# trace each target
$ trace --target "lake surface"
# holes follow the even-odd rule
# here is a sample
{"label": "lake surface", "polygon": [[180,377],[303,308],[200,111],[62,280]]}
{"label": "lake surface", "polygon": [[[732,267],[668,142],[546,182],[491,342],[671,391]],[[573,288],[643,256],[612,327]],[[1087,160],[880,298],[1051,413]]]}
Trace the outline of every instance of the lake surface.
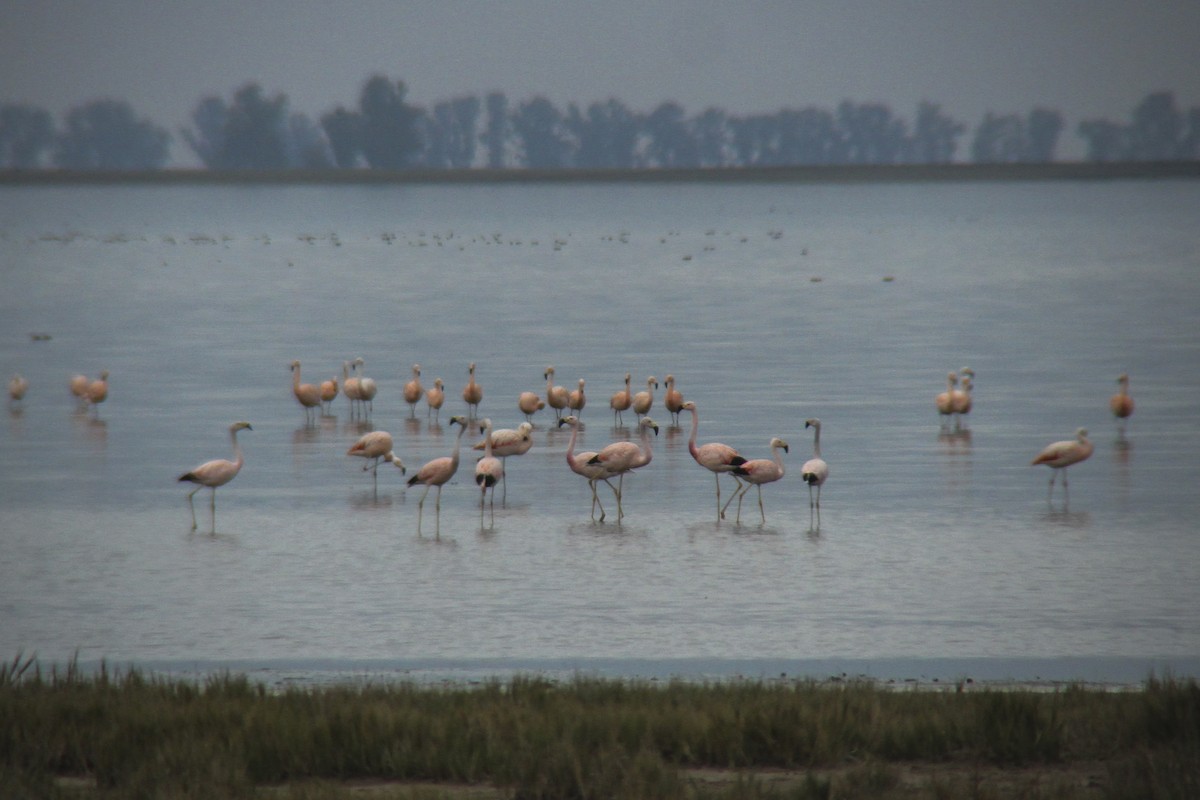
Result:
{"label": "lake surface", "polygon": [[[1153,669],[1200,673],[1200,266],[1200,180],[814,185],[796,184],[0,188],[0,371],[29,378],[29,394],[0,417],[0,657],[203,668],[444,673],[595,668],[616,675],[863,671],[893,677],[946,674],[1139,680]],[[767,457],[771,436],[788,440],[784,479],[763,487],[764,523],[752,488],[740,513],[718,521],[713,476],[688,456],[689,415],[675,426],[656,395],[653,463],[625,479],[624,520],[602,484],[607,520],[592,521],[587,483],[565,466],[568,433],[547,409],[536,414],[533,450],[508,460],[507,498],[482,517],[469,449],[436,514],[431,492],[418,533],[418,488],[385,464],[376,485],[345,449],[367,429],[389,430],[410,477],[424,461],[450,453],[470,361],[485,392],[480,415],[516,428],[521,390],[545,391],[546,366],[566,388],[587,379],[579,451],[637,436],[632,412],[616,426],[607,401],[632,372],[634,392],[669,373],[699,409],[699,441],[725,441],[749,457]],[[356,356],[380,386],[369,422],[352,418],[345,397],[311,425],[291,393],[290,362],[300,359],[306,383],[331,377]],[[206,488],[196,495],[196,533],[178,475],[207,459],[231,457],[227,426],[244,418],[245,469],[218,493],[214,535]],[[1070,470],[1070,501],[1046,493],[1050,470],[1028,463],[1042,447],[1084,426],[1091,430],[1095,455]],[[942,428],[932,400],[961,366],[975,369],[974,408],[963,431]],[[414,362],[447,385],[440,423],[410,415],[400,392]],[[805,418],[822,419],[822,453],[831,466],[818,525],[798,473],[813,448]],[[94,413],[77,408],[68,377],[110,370],[110,396]],[[1122,431],[1107,410],[1119,373],[1129,373],[1137,411]]]}

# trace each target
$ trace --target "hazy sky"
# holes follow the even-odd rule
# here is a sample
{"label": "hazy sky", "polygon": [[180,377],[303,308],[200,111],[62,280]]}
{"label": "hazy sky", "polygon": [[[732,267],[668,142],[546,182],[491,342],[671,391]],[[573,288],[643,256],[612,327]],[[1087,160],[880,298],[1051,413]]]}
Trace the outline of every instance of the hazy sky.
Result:
{"label": "hazy sky", "polygon": [[[454,97],[502,90],[516,103],[542,94],[561,108],[615,97],[636,111],[649,111],[664,100],[678,101],[690,115],[716,105],[736,114],[810,105],[832,108],[842,100],[885,102],[910,122],[920,100],[938,102],[945,112],[973,127],[987,111],[1026,113],[1036,105],[1060,110],[1067,120],[1058,156],[1082,154],[1073,130],[1080,120],[1101,117],[1122,121],[1148,91],[1172,90],[1183,108],[1200,104],[1200,3],[1196,0],[780,0],[773,2],[686,2],[682,0],[392,0],[4,0],[0,8],[0,101],[36,103],[56,114],[99,97],[127,100],[143,116],[177,133],[203,95],[229,97],[250,80],[289,97],[291,109],[316,117],[339,104],[354,107],[364,79],[376,72],[407,83],[409,101],[424,106]],[[176,140],[172,152],[176,162],[189,160],[185,145]]]}

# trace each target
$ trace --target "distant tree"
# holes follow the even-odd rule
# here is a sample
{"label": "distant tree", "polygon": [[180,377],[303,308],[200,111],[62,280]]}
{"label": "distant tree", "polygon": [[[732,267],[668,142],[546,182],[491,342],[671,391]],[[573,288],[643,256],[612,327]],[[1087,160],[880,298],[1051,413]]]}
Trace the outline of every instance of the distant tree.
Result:
{"label": "distant tree", "polygon": [[183,130],[183,136],[198,157],[209,169],[279,169],[294,165],[291,158],[297,149],[292,146],[286,95],[280,93],[267,98],[258,84],[250,83],[237,90],[230,104],[216,97],[205,97],[191,115],[196,130]]}
{"label": "distant tree", "polygon": [[976,130],[971,150],[972,160],[976,163],[1017,163],[1025,160],[1027,150],[1025,122],[1018,114],[997,115],[989,111]]}
{"label": "distant tree", "polygon": [[490,169],[502,169],[507,163],[506,153],[510,127],[507,96],[500,92],[492,92],[485,97],[486,111],[486,126],[481,138],[486,150],[486,163]]}
{"label": "distant tree", "polygon": [[197,131],[185,128],[181,129],[180,133],[196,155],[207,168],[213,169],[222,168],[225,149],[225,136],[228,117],[228,107],[222,99],[214,96],[209,96],[202,99],[192,113],[192,121]]}
{"label": "distant tree", "polygon": [[1112,162],[1126,159],[1130,151],[1128,139],[1128,127],[1103,119],[1097,120],[1085,120],[1078,125],[1078,133],[1087,143],[1086,160],[1096,162]]}
{"label": "distant tree", "polygon": [[574,166],[585,168],[631,168],[636,166],[636,150],[640,128],[639,118],[623,104],[613,98],[604,103],[594,103],[589,106],[585,115],[574,105],[570,106],[565,125],[578,143],[574,159]]}
{"label": "distant tree", "polygon": [[844,147],[841,161],[854,164],[887,164],[896,163],[905,150],[908,137],[905,123],[894,115],[887,105],[876,103],[857,104],[844,100],[838,107],[836,116]]}
{"label": "distant tree", "polygon": [[1191,107],[1186,116],[1186,124],[1184,133],[1181,143],[1180,158],[1188,160],[1200,160],[1200,107]]}
{"label": "distant tree", "polygon": [[834,163],[843,149],[842,136],[832,113],[812,106],[799,110],[785,110],[780,112],[780,161],[785,164],[802,165],[817,165]]}
{"label": "distant tree", "polygon": [[339,106],[335,110],[322,115],[320,122],[331,151],[334,162],[340,169],[352,169],[362,165],[362,119],[359,114]]}
{"label": "distant tree", "polygon": [[1029,114],[1026,124],[1026,144],[1025,161],[1032,163],[1048,163],[1054,161],[1057,142],[1064,124],[1062,116],[1059,112],[1041,108],[1035,108]]}
{"label": "distant tree", "polygon": [[70,169],[159,169],[165,164],[169,153],[170,134],[147,120],[138,120],[131,106],[124,101],[100,100],[70,110],[66,115],[64,128],[58,137],[54,160],[57,166]]}
{"label": "distant tree", "polygon": [[710,107],[692,120],[689,126],[698,151],[699,165],[703,167],[722,167],[730,165],[733,161],[734,155],[733,135],[731,122],[726,112],[718,108]]}
{"label": "distant tree", "polygon": [[360,98],[360,113],[362,120],[362,149],[367,163],[371,168],[400,169],[410,165],[421,151],[422,145],[418,131],[418,122],[422,112],[405,102],[406,87],[402,81],[392,82],[378,74],[368,79],[363,88]]}
{"label": "distant tree", "polygon": [[0,167],[8,168],[29,169],[43,166],[45,156],[53,147],[56,133],[54,123],[50,114],[42,108],[27,104],[3,103],[0,107]]}
{"label": "distant tree", "polygon": [[921,164],[952,163],[957,148],[958,138],[966,131],[966,126],[943,113],[939,105],[928,102],[921,102],[918,107],[916,120],[908,151],[908,161]]}
{"label": "distant tree", "polygon": [[648,167],[681,168],[696,167],[700,165],[699,146],[693,135],[694,127],[689,125],[683,107],[673,102],[667,102],[661,104],[643,119],[643,129],[647,137],[646,156]]}
{"label": "distant tree", "polygon": [[330,145],[321,127],[314,123],[306,114],[294,113],[288,118],[287,155],[288,166],[309,169],[325,169],[334,166],[335,162]]}
{"label": "distant tree", "polygon": [[1184,117],[1177,107],[1173,93],[1167,92],[1156,92],[1147,95],[1134,110],[1129,134],[1130,158],[1139,161],[1159,161],[1174,160],[1180,157],[1181,145],[1185,124]]}
{"label": "distant tree", "polygon": [[432,114],[426,120],[427,126],[424,138],[426,145],[426,165],[431,167],[463,169],[473,167],[478,139],[477,130],[480,102],[477,97],[468,96],[434,105]]}
{"label": "distant tree", "polygon": [[728,119],[735,163],[740,166],[763,166],[773,162],[776,145],[774,138],[777,129],[773,117],[765,114],[743,116]]}
{"label": "distant tree", "polygon": [[511,118],[514,133],[523,153],[524,165],[530,168],[559,168],[571,166],[572,143],[562,114],[545,98],[540,96],[520,105]]}

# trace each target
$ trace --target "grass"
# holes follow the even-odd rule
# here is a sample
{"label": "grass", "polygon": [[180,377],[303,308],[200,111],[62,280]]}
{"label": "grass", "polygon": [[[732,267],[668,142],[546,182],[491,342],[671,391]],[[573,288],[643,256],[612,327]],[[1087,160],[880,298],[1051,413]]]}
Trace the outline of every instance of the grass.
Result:
{"label": "grass", "polygon": [[1200,798],[1200,689],[1195,680],[1150,679],[1140,691],[1113,693],[1073,686],[1053,693],[1013,690],[929,691],[884,689],[871,684],[655,683],[578,678],[562,684],[528,676],[471,687],[423,687],[410,684],[270,690],[239,675],[217,674],[199,682],[158,678],[136,672],[83,674],[73,665],[44,674],[35,662],[18,658],[0,668],[0,782],[13,797],[282,798],[402,797],[407,798],[1009,798]]}

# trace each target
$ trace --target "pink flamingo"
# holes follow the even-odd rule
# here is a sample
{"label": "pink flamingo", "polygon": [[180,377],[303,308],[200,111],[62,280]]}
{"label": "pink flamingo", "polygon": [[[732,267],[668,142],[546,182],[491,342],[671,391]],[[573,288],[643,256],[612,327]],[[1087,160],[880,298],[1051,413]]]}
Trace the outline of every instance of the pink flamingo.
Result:
{"label": "pink flamingo", "polygon": [[555,412],[556,420],[561,418],[562,412],[567,406],[569,396],[567,391],[563,386],[554,385],[553,380],[556,369],[552,366],[548,366],[545,371],[543,377],[547,381],[546,398],[546,404],[550,406]]}
{"label": "pink flamingo", "polygon": [[87,387],[85,398],[87,402],[93,409],[94,413],[98,416],[98,405],[106,400],[108,393],[108,380],[109,374],[108,370],[102,370],[97,380],[90,381]]}
{"label": "pink flamingo", "polygon": [[12,377],[8,384],[8,391],[11,403],[19,403],[23,398],[27,392],[29,387],[29,380],[18,374]]}
{"label": "pink flamingo", "polygon": [[[736,522],[740,523],[740,511],[744,495],[753,484],[758,490],[758,499],[763,523],[765,523],[765,510],[763,506],[761,490],[761,485],[780,480],[784,475],[784,467],[780,450],[788,453],[788,444],[782,439],[776,437],[771,439],[769,444],[773,457],[749,460],[734,468],[733,473],[745,480],[745,485],[727,501],[726,506],[736,497],[738,501],[738,508]],[[724,508],[721,515],[724,516]]]}
{"label": "pink flamingo", "polygon": [[441,378],[435,378],[434,382],[434,386],[427,390],[425,396],[427,407],[427,420],[431,410],[435,414],[435,422],[440,418],[440,409],[444,403],[444,384]]}
{"label": "pink flamingo", "polygon": [[410,405],[410,418],[415,418],[415,412],[416,406],[422,397],[424,393],[420,378],[421,370],[419,364],[414,364],[412,368],[412,379],[405,384],[403,388],[403,395],[404,401]]}
{"label": "pink flamingo", "polygon": [[938,394],[935,398],[935,405],[942,418],[942,427],[945,427],[947,420],[953,416],[954,412],[953,398],[955,393],[955,386],[957,385],[958,377],[956,373],[952,372],[947,374],[947,391]]}
{"label": "pink flamingo", "polygon": [[536,393],[529,391],[522,391],[518,398],[518,408],[525,417],[528,422],[532,423],[533,414],[545,407],[545,403]]}
{"label": "pink flamingo", "polygon": [[456,436],[452,455],[436,458],[425,463],[413,477],[408,480],[408,486],[426,485],[419,502],[418,535],[420,531],[423,510],[423,504],[430,488],[436,486],[438,491],[436,502],[438,528],[440,534],[440,496],[442,488],[456,473],[459,463],[460,442],[468,420],[462,416],[453,416],[450,420],[451,425],[457,424],[461,426]]}
{"label": "pink flamingo", "polygon": [[393,437],[386,431],[379,430],[369,432],[362,436],[346,451],[346,455],[368,459],[372,462],[364,465],[363,471],[371,470],[377,482],[377,469],[380,463],[393,463],[404,475],[406,468],[402,461],[396,457],[393,451]]}
{"label": "pink flamingo", "polygon": [[679,413],[682,409],[684,400],[680,391],[675,388],[675,379],[673,375],[668,374],[665,379],[665,385],[664,404],[667,409],[672,415],[672,424],[677,427],[679,423]]}
{"label": "pink flamingo", "polygon": [[604,465],[588,463],[598,454],[593,451],[586,451],[576,454],[574,452],[579,427],[578,418],[572,415],[568,415],[557,422],[560,427],[565,424],[570,426],[572,430],[566,453],[566,461],[571,470],[587,479],[592,496],[591,518],[595,520],[595,511],[598,505],[600,509],[600,522],[604,521],[606,514],[599,500],[596,487],[596,482],[602,480],[607,483],[617,498],[617,490],[608,479],[610,474]]}
{"label": "pink flamingo", "polygon": [[323,381],[320,386],[320,393],[322,409],[322,413],[326,415],[330,413],[333,400],[337,397],[339,390],[338,378],[335,375],[333,378]]}
{"label": "pink flamingo", "polygon": [[698,446],[696,442],[698,430],[698,412],[694,401],[686,401],[681,404],[681,410],[689,410],[692,414],[692,427],[688,445],[689,452],[698,464],[714,473],[716,485],[716,495],[718,518],[723,516],[720,500],[721,495],[719,478],[721,474],[730,474],[736,482],[735,493],[743,487],[742,483],[733,469],[747,461],[734,448],[725,444],[714,442]]}
{"label": "pink flamingo", "polygon": [[574,412],[577,417],[581,416],[581,412],[586,403],[586,399],[584,391],[585,382],[584,379],[580,379],[576,390],[572,390],[568,396],[567,406]]}
{"label": "pink flamingo", "polygon": [[483,395],[483,390],[480,384],[476,383],[475,376],[476,363],[473,362],[469,364],[469,380],[462,393],[463,400],[468,404],[468,419],[474,419],[478,412],[478,406],[482,399]]}
{"label": "pink flamingo", "polygon": [[1062,470],[1064,498],[1068,492],[1067,467],[1085,460],[1092,455],[1094,447],[1088,438],[1088,431],[1081,427],[1076,431],[1076,439],[1060,441],[1048,445],[1031,461],[1031,465],[1045,464],[1053,469],[1049,485],[1048,500],[1052,498],[1054,485],[1058,470]]}
{"label": "pink flamingo", "polygon": [[[820,449],[820,441],[821,423],[819,419],[812,418],[806,420],[805,427],[814,429],[813,457],[804,463],[801,469],[801,478],[809,486],[810,504],[810,515],[815,507],[819,520],[820,498],[821,488],[827,479],[829,471],[827,463],[822,459]],[[814,505],[813,486],[817,487],[816,499]]]}
{"label": "pink flamingo", "polygon": [[956,427],[960,426],[966,414],[969,414],[972,408],[973,400],[971,392],[973,388],[974,370],[968,367],[964,367],[960,370],[959,379],[962,389],[953,391],[951,398],[952,410],[957,416]]}
{"label": "pink flamingo", "polygon": [[[377,392],[377,384],[375,380],[365,376],[361,376],[359,380],[360,399],[366,415],[369,416],[373,410],[373,400]],[[356,369],[363,367],[365,363],[363,357],[357,357],[353,363]]]}
{"label": "pink flamingo", "polygon": [[233,461],[218,459],[206,462],[179,477],[178,482],[191,482],[199,485],[187,497],[193,520],[192,530],[196,529],[197,525],[192,496],[202,488],[208,487],[212,490],[210,503],[212,519],[212,529],[215,534],[215,491],[217,487],[227,484],[240,472],[244,462],[243,454],[237,439],[237,432],[241,430],[252,430],[250,423],[243,421],[232,423],[229,429],[235,457]]}
{"label": "pink flamingo", "polygon": [[[483,450],[489,444],[492,448],[493,454],[501,459],[505,469],[507,457],[515,455],[523,455],[531,449],[533,442],[532,434],[534,427],[530,422],[523,422],[515,429],[494,429],[483,441],[473,445],[473,450]],[[504,484],[502,502],[506,502],[506,468],[502,475]]]}
{"label": "pink flamingo", "polygon": [[494,486],[504,478],[504,464],[502,460],[494,455],[492,429],[492,420],[484,419],[481,424],[484,429],[484,435],[485,455],[476,462],[475,473],[475,481],[481,490],[480,509],[482,514],[484,498],[491,488],[491,501],[489,505],[492,512],[492,518],[494,522]]}
{"label": "pink flamingo", "polygon": [[361,380],[355,376],[351,376],[351,372],[353,368],[350,362],[343,361],[343,378],[342,387],[343,393],[350,403],[351,411],[351,417],[353,418],[362,402]]}
{"label": "pink flamingo", "polygon": [[629,409],[634,401],[630,391],[631,378],[631,374],[627,372],[624,379],[624,388],[611,396],[610,401],[610,406],[614,412],[614,424],[623,424],[622,412]]}
{"label": "pink flamingo", "polygon": [[638,392],[633,399],[633,409],[639,420],[648,413],[653,403],[653,391],[658,388],[658,381],[653,375],[647,378],[647,390]]}
{"label": "pink flamingo", "polygon": [[295,359],[291,364],[291,370],[293,377],[293,392],[297,400],[304,409],[306,422],[310,424],[313,420],[314,409],[321,405],[321,395],[320,390],[316,385],[301,382],[301,362]]}
{"label": "pink flamingo", "polygon": [[69,385],[72,395],[75,396],[78,402],[81,406],[86,404],[87,389],[90,382],[87,376],[83,374],[76,374],[70,380]]}
{"label": "pink flamingo", "polygon": [[587,461],[589,465],[605,467],[610,476],[618,476],[619,481],[616,493],[618,505],[618,522],[623,516],[622,500],[623,496],[623,474],[648,465],[652,459],[651,441],[648,435],[651,429],[657,437],[659,430],[658,425],[648,417],[644,417],[639,423],[641,445],[626,441],[615,442],[608,445]]}
{"label": "pink flamingo", "polygon": [[1110,398],[1110,409],[1114,416],[1121,422],[1131,416],[1134,410],[1134,402],[1132,397],[1128,394],[1129,384],[1129,376],[1123,373],[1118,377],[1119,391]]}

